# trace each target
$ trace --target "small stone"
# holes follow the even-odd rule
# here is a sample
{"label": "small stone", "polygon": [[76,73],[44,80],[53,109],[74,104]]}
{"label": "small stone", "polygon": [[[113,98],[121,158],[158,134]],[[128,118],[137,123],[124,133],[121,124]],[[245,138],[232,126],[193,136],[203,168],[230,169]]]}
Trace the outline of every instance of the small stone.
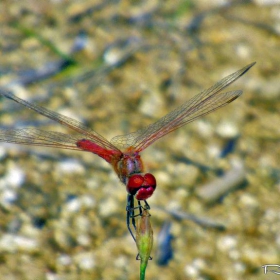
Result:
{"label": "small stone", "polygon": [[237,244],[237,240],[236,237],[232,236],[225,236],[223,237],[218,239],[217,242],[217,246],[222,252],[226,252],[235,248],[236,248]]}
{"label": "small stone", "polygon": [[85,170],[83,166],[80,161],[72,159],[66,159],[68,160],[60,161],[57,165],[57,172],[68,173],[72,174],[75,173],[84,174]]}
{"label": "small stone", "polygon": [[88,252],[83,252],[78,254],[73,258],[79,267],[83,270],[92,270],[95,266],[95,262],[94,255],[92,253]]}
{"label": "small stone", "polygon": [[237,127],[233,122],[228,121],[224,121],[220,123],[216,129],[216,131],[221,137],[226,138],[233,138],[239,135],[239,131]]}

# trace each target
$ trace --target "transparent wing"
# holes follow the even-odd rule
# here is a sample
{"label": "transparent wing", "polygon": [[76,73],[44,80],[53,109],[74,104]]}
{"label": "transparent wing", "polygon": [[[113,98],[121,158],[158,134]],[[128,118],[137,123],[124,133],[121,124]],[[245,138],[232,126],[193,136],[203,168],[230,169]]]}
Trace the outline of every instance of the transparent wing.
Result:
{"label": "transparent wing", "polygon": [[9,90],[0,87],[0,95],[1,95],[18,103],[25,106],[30,109],[59,123],[75,131],[77,135],[73,136],[57,132],[47,131],[43,131],[38,129],[28,128],[23,129],[3,130],[0,131],[0,141],[14,143],[30,145],[50,146],[60,148],[80,150],[76,145],[78,140],[86,139],[90,140],[96,144],[106,149],[114,150],[121,154],[120,150],[102,136],[96,132],[88,128],[81,123],[75,120],[45,108],[28,102],[12,94]]}
{"label": "transparent wing", "polygon": [[62,133],[50,131],[45,131],[37,129],[31,128],[25,128],[21,129],[0,130],[0,142],[4,142],[11,143],[27,145],[44,146],[51,147],[68,149],[75,150],[82,150],[75,144],[81,139],[76,137]]}
{"label": "transparent wing", "polygon": [[208,89],[198,94],[156,122],[144,128],[132,133],[125,135],[116,136],[111,141],[115,146],[126,148],[132,146],[139,152],[146,148],[158,139],[184,125],[193,121],[198,118],[216,110],[228,104],[233,101],[241,95],[243,91],[232,91],[224,93],[219,92],[228,86],[248,71],[256,62],[250,64],[230,75],[224,78]]}

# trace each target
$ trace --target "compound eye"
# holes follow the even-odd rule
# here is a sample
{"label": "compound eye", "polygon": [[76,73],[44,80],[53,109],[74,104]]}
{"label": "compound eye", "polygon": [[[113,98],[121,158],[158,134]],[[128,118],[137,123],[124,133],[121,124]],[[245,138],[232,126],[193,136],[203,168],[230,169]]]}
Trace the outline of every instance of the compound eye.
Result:
{"label": "compound eye", "polygon": [[142,185],[144,181],[144,177],[141,175],[132,175],[129,179],[127,185],[127,189],[128,193],[133,194],[135,194]]}
{"label": "compound eye", "polygon": [[144,176],[145,185],[150,186],[151,186],[155,187],[156,185],[156,181],[155,177],[151,174],[150,173],[146,173]]}
{"label": "compound eye", "polygon": [[149,173],[144,174],[146,175],[139,174],[135,174],[131,176],[128,180],[126,188],[128,193],[132,195],[135,195],[135,198],[139,200],[145,200],[151,196],[156,188],[156,181],[155,177],[151,174]]}

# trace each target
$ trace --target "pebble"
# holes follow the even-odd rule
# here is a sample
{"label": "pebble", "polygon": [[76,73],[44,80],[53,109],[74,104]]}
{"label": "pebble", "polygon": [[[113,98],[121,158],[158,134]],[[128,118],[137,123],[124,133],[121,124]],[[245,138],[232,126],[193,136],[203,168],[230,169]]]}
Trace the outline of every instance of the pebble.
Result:
{"label": "pebble", "polygon": [[14,164],[10,164],[5,174],[0,180],[0,204],[5,208],[10,206],[17,200],[18,196],[18,188],[22,186],[25,181],[25,174],[23,170],[19,167]]}
{"label": "pebble", "polygon": [[86,270],[92,270],[95,266],[95,259],[93,253],[89,252],[82,252],[80,253],[79,253],[74,256],[74,260],[76,264],[81,268],[79,269]]}
{"label": "pebble", "polygon": [[223,121],[217,126],[216,130],[217,134],[224,138],[233,138],[239,135],[239,131],[237,127],[233,122],[229,121]]}
{"label": "pebble", "polygon": [[9,234],[3,234],[0,240],[0,251],[13,252],[15,252],[19,250],[25,252],[34,252],[38,250],[39,248],[38,243],[33,239],[19,235]]}
{"label": "pebble", "polygon": [[227,252],[231,250],[236,248],[237,244],[237,238],[233,236],[231,236],[227,235],[229,236],[224,236],[220,238],[218,238],[217,242],[217,246],[221,252]]}
{"label": "pebble", "polygon": [[73,199],[72,199],[68,202],[67,203],[65,209],[67,212],[71,212],[74,213],[74,212],[78,212],[81,207],[81,202],[79,198],[78,197]]}
{"label": "pebble", "polygon": [[14,164],[10,164],[12,165],[9,165],[8,169],[5,175],[5,176],[1,179],[6,181],[4,182],[10,187],[15,187],[17,188],[22,186],[22,185],[25,181],[25,173],[22,168],[19,167]]}
{"label": "pebble", "polygon": [[15,190],[7,189],[3,191],[0,196],[0,204],[5,207],[7,207],[11,205],[17,200],[18,196],[17,192]]}
{"label": "pebble", "polygon": [[274,5],[278,5],[280,4],[280,0],[254,0],[255,3],[260,6],[265,6]]}
{"label": "pebble", "polygon": [[108,217],[110,216],[117,211],[119,207],[117,203],[114,199],[109,197],[109,198],[106,199],[99,204],[99,214],[103,217]]}
{"label": "pebble", "polygon": [[82,165],[80,161],[73,159],[69,159],[61,161],[57,164],[57,172],[61,173],[70,174],[76,173],[80,174],[84,174],[85,172],[84,166]]}
{"label": "pebble", "polygon": [[45,276],[46,276],[46,280],[63,280],[60,276],[56,274],[51,272],[47,272]]}
{"label": "pebble", "polygon": [[162,111],[163,103],[163,102],[162,98],[158,92],[157,94],[155,90],[153,93],[145,95],[144,96],[141,101],[140,108],[140,112],[145,115],[147,116],[156,118],[161,116],[160,112]]}
{"label": "pebble", "polygon": [[72,259],[69,255],[65,254],[61,254],[57,259],[57,263],[60,265],[67,266],[71,264],[72,263]]}

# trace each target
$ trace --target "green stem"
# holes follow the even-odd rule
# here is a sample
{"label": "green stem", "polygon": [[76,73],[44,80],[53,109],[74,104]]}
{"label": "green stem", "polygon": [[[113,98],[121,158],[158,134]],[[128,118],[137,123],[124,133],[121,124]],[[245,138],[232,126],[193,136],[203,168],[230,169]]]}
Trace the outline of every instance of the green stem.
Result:
{"label": "green stem", "polygon": [[145,273],[147,265],[147,262],[142,262],[141,260],[140,269],[140,280],[145,280]]}

